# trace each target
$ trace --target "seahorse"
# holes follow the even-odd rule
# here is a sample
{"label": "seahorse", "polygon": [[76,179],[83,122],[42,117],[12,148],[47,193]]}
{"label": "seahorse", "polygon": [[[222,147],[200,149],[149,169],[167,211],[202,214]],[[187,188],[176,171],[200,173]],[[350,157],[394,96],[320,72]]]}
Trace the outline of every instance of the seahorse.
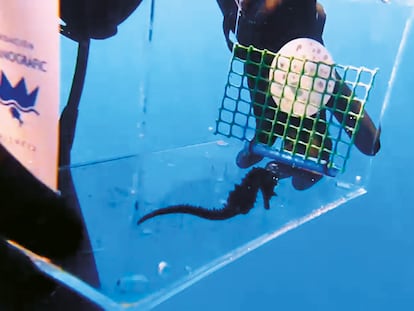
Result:
{"label": "seahorse", "polygon": [[240,214],[247,214],[254,206],[259,190],[262,192],[265,210],[270,208],[270,199],[274,196],[276,196],[274,189],[278,182],[278,174],[260,167],[255,167],[248,172],[240,184],[236,184],[234,190],[230,192],[227,201],[221,209],[210,209],[198,206],[185,204],[177,205],[173,205],[163,208],[155,210],[147,214],[138,220],[137,224],[139,225],[151,218],[162,215],[179,213],[182,214],[190,214],[199,217],[211,220],[223,220],[231,218]]}

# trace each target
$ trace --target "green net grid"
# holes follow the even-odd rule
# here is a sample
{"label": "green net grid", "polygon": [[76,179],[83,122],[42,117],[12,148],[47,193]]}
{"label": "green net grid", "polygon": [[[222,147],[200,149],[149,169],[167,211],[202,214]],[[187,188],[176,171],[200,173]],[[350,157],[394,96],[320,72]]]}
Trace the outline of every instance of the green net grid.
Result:
{"label": "green net grid", "polygon": [[[321,62],[313,62],[257,49],[252,46],[248,47],[236,44],[234,50],[224,94],[216,123],[216,134],[245,141],[254,141],[267,156],[282,154],[284,158],[298,159],[337,170],[343,172],[364,112],[364,108],[377,71],[362,67],[344,66],[336,64],[329,65]],[[342,115],[342,123],[337,121],[337,115]]]}

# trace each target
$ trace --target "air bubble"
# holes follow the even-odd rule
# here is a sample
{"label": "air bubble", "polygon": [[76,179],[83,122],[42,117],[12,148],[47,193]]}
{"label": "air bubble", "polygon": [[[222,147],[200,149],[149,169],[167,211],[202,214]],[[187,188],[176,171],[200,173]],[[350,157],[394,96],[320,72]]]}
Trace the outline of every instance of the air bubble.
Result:
{"label": "air bubble", "polygon": [[142,235],[147,236],[154,234],[152,233],[154,232],[150,229],[142,229],[142,232],[141,230]]}
{"label": "air bubble", "polygon": [[158,273],[159,275],[164,277],[168,276],[169,272],[170,272],[170,268],[169,264],[165,261],[160,261],[158,265]]}
{"label": "air bubble", "polygon": [[188,274],[192,274],[193,270],[190,266],[186,265],[184,269],[185,269]]}

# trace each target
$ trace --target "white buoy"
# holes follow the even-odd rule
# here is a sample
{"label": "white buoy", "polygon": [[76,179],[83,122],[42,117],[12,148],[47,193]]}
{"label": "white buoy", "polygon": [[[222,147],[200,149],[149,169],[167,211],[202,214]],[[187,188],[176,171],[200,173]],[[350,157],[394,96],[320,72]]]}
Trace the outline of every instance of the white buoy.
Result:
{"label": "white buoy", "polygon": [[282,111],[299,117],[312,115],[318,112],[321,108],[321,106],[326,104],[331,96],[335,85],[335,71],[332,70],[333,60],[326,48],[322,44],[312,39],[304,38],[300,38],[291,41],[284,45],[278,52],[279,56],[274,58],[269,74],[269,81],[271,81],[270,91],[273,99]]}

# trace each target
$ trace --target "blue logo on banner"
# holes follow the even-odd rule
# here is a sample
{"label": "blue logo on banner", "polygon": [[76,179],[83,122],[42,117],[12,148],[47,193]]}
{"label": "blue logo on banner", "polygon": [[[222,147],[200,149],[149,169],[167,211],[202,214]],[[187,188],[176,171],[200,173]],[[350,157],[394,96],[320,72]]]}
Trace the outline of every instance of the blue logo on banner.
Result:
{"label": "blue logo on banner", "polygon": [[1,75],[0,90],[0,104],[6,106],[10,106],[9,110],[12,117],[17,120],[21,126],[23,123],[22,117],[22,113],[34,113],[39,116],[39,112],[34,108],[36,101],[37,96],[39,89],[38,87],[28,94],[26,84],[24,78],[23,78],[13,87],[4,73],[3,71]]}

